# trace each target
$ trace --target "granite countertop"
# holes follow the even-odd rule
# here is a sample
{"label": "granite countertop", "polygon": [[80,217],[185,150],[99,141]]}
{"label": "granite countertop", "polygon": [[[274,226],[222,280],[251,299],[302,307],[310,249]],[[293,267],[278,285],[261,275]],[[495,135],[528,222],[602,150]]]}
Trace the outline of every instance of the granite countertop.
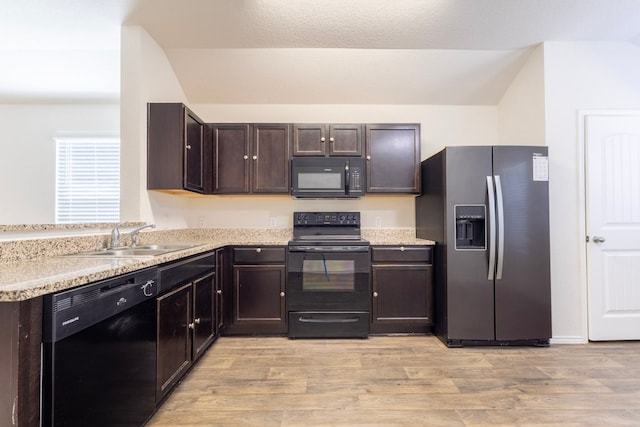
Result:
{"label": "granite countertop", "polygon": [[[158,243],[164,242],[181,243],[193,245],[189,248],[151,257],[91,258],[69,257],[57,255],[0,263],[0,302],[20,301],[63,290],[161,264],[230,245],[286,245],[290,238],[288,233],[265,233],[244,230],[240,232],[208,232],[206,236],[190,233],[180,233],[180,237],[172,236],[164,236]],[[368,233],[363,229],[363,238],[369,240],[372,245],[432,245],[433,242],[413,237],[408,233]],[[73,253],[79,250],[68,250],[62,253]]]}

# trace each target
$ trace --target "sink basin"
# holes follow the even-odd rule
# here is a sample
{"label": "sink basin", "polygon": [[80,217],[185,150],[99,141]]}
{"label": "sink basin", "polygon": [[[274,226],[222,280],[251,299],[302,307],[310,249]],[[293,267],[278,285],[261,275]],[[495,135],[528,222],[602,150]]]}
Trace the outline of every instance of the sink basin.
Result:
{"label": "sink basin", "polygon": [[194,245],[185,245],[170,244],[166,245],[148,245],[132,247],[114,248],[110,248],[93,251],[75,253],[63,255],[67,257],[103,257],[107,258],[128,257],[152,257],[165,254],[171,252],[190,248]]}

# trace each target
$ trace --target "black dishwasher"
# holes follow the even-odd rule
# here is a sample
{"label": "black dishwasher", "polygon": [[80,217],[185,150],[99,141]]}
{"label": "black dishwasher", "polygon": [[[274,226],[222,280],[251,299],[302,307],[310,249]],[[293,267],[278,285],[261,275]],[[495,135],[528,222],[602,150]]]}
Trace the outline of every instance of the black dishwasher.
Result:
{"label": "black dishwasher", "polygon": [[141,426],[150,418],[155,409],[156,351],[156,336],[155,297],[157,293],[157,268],[150,268],[66,291],[45,296],[43,304],[43,367],[42,426]]}

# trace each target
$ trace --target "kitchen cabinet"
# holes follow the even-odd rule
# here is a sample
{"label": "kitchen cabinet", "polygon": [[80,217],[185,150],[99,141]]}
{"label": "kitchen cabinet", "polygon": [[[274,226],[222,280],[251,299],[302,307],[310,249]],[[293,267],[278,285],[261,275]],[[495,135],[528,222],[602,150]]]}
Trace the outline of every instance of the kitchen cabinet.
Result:
{"label": "kitchen cabinet", "polygon": [[286,124],[212,124],[214,169],[213,174],[213,193],[220,194],[289,194],[290,125]]}
{"label": "kitchen cabinet", "polygon": [[433,322],[433,281],[432,248],[428,246],[372,246],[372,318],[371,333],[430,333]]}
{"label": "kitchen cabinet", "polygon": [[293,127],[293,137],[292,148],[293,156],[362,156],[363,125],[359,124],[295,124]]}
{"label": "kitchen cabinet", "polygon": [[0,420],[0,426],[40,426],[40,405],[42,318],[42,296],[28,300],[11,302],[7,301],[0,302],[0,355]]}
{"label": "kitchen cabinet", "polygon": [[147,152],[147,189],[151,190],[174,191],[188,191],[200,193],[210,193],[212,180],[211,155],[211,136],[209,127],[185,105],[180,103],[148,103]]}
{"label": "kitchen cabinet", "polygon": [[420,124],[367,124],[365,132],[365,149],[367,176],[367,193],[387,193],[420,194]]}
{"label": "kitchen cabinet", "polygon": [[285,311],[285,247],[233,247],[233,315],[232,324],[225,328],[225,334],[285,334],[287,330]]}
{"label": "kitchen cabinet", "polygon": [[216,273],[214,303],[215,325],[215,332],[216,336],[222,335],[225,325],[229,322],[228,317],[229,312],[228,307],[227,295],[231,295],[228,284],[231,270],[231,255],[229,247],[224,247],[216,250],[216,265],[215,269]]}
{"label": "kitchen cabinet", "polygon": [[156,400],[161,401],[174,387],[214,340],[215,324],[214,300],[215,278],[215,254],[210,253],[159,267],[159,286],[162,293],[157,300],[157,365]]}

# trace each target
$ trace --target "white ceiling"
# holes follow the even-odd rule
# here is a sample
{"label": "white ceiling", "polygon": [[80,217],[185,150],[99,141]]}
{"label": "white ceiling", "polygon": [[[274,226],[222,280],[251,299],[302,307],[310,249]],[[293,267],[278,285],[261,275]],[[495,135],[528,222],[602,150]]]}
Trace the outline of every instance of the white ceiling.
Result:
{"label": "white ceiling", "polygon": [[115,101],[119,96],[119,52],[121,24],[142,25],[166,52],[191,103],[352,103],[416,104],[495,104],[535,46],[544,41],[625,41],[640,44],[640,0],[223,0],[0,0],[0,102]]}

